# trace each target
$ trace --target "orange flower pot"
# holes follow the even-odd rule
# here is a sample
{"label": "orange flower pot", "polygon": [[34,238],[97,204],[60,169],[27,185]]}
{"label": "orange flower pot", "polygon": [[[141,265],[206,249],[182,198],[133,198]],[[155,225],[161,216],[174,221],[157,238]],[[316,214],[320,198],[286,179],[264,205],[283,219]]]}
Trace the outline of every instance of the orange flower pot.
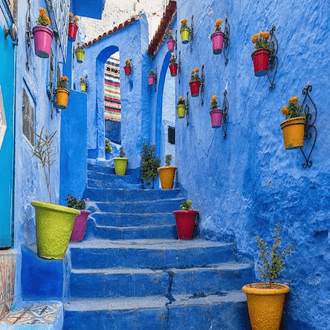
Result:
{"label": "orange flower pot", "polygon": [[305,121],[305,117],[295,117],[297,118],[292,118],[284,121],[279,125],[281,125],[284,141],[285,149],[290,149],[302,147],[304,144],[304,137]]}
{"label": "orange flower pot", "polygon": [[285,294],[291,290],[287,285],[274,283],[272,288],[264,288],[266,283],[256,283],[243,286],[242,291],[246,293],[249,313],[251,326],[252,330],[279,330],[281,320],[282,316],[283,308],[285,298]]}
{"label": "orange flower pot", "polygon": [[59,109],[65,109],[67,108],[69,93],[70,95],[70,91],[64,88],[57,88],[55,92],[56,94],[56,104]]}
{"label": "orange flower pot", "polygon": [[163,166],[165,167],[160,167],[157,169],[160,176],[160,178],[162,189],[172,189],[176,170],[177,170],[177,167],[173,166]]}

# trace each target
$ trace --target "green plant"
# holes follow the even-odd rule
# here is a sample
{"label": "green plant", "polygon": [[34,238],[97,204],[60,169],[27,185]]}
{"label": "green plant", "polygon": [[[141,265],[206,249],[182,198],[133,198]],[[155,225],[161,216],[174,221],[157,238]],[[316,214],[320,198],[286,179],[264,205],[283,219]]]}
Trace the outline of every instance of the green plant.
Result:
{"label": "green plant", "polygon": [[175,53],[174,55],[173,53],[170,59],[170,63],[176,63]]}
{"label": "green plant", "polygon": [[45,9],[44,8],[40,8],[39,11],[39,15],[37,21],[37,25],[41,26],[45,26],[46,27],[50,24],[50,20]]}
{"label": "green plant", "polygon": [[252,43],[256,44],[255,45],[255,50],[262,48],[267,48],[271,50],[272,50],[271,44],[270,44],[268,40],[270,36],[270,34],[268,31],[264,32],[260,31],[259,34],[254,34],[252,38]]}
{"label": "green plant", "polygon": [[105,148],[106,152],[111,153],[112,155],[113,151],[112,146],[110,140],[106,138],[105,141]]}
{"label": "green plant", "polygon": [[185,104],[185,98],[182,96],[181,95],[178,99],[178,101],[177,105],[183,104],[184,106]]}
{"label": "green plant", "polygon": [[215,95],[213,95],[211,99],[211,110],[217,110],[218,108],[218,104],[216,100],[217,100],[217,96]]}
{"label": "green plant", "polygon": [[125,157],[125,153],[123,149],[123,147],[120,147],[119,153],[119,157],[124,158]]}
{"label": "green plant", "polygon": [[148,184],[150,184],[150,179],[154,180],[157,176],[157,170],[160,165],[161,161],[159,157],[156,157],[155,152],[155,146],[153,145],[147,145],[145,142],[143,145],[143,149],[141,155],[141,175],[143,180]]}
{"label": "green plant", "polygon": [[188,25],[187,27],[187,21],[189,21],[185,18],[181,20],[181,24],[180,33],[184,30],[188,28],[189,29]]}
{"label": "green plant", "polygon": [[180,207],[182,211],[183,210],[190,210],[192,206],[192,200],[187,200],[182,202]]}
{"label": "green plant", "polygon": [[65,199],[67,203],[68,207],[73,208],[79,210],[84,210],[86,208],[86,204],[85,200],[82,199],[78,201],[75,197],[69,194],[68,194],[66,199]]}
{"label": "green plant", "polygon": [[54,138],[56,131],[50,134],[48,134],[47,130],[44,131],[44,126],[39,133],[34,132],[37,138],[37,140],[33,150],[32,151],[32,155],[38,159],[41,163],[45,176],[47,189],[49,197],[49,202],[51,202],[51,192],[50,188],[51,174],[51,166],[56,162],[54,158],[56,154],[56,150],[57,149],[53,148]]}
{"label": "green plant", "polygon": [[197,66],[195,69],[191,71],[191,81],[200,81],[199,74],[199,69]]}
{"label": "green plant", "polygon": [[85,53],[85,43],[81,46],[80,47],[80,42],[77,42],[77,46],[76,53],[79,52],[83,52],[84,55]]}
{"label": "green plant", "polygon": [[288,106],[283,106],[282,109],[282,113],[286,116],[286,120],[293,118],[300,117],[305,117],[304,110],[299,104],[299,98],[296,96],[289,98]]}
{"label": "green plant", "polygon": [[165,157],[165,162],[166,166],[170,166],[171,164],[172,159],[172,155],[171,154],[167,154]]}
{"label": "green plant", "polygon": [[273,240],[273,245],[270,251],[269,247],[268,249],[268,244],[261,238],[258,236],[256,236],[256,240],[258,244],[260,258],[261,258],[262,267],[259,265],[256,266],[261,277],[265,282],[269,281],[268,287],[271,288],[274,280],[278,278],[278,273],[283,269],[285,262],[282,260],[285,255],[289,255],[294,248],[295,247],[291,245],[289,248],[285,248],[282,252],[279,252],[279,248],[281,244],[280,231],[280,225],[278,222],[275,228],[274,227],[275,232],[275,236]]}
{"label": "green plant", "polygon": [[152,68],[149,74],[149,76],[155,76],[155,74]]}
{"label": "green plant", "polygon": [[66,76],[61,76],[59,81],[57,81],[57,88],[62,88],[69,89],[68,82],[68,77]]}

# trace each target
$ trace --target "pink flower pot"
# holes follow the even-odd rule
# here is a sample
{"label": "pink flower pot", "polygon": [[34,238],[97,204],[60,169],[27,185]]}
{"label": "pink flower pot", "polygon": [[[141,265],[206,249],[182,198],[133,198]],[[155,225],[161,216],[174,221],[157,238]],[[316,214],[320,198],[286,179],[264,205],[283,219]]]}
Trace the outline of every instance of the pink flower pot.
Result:
{"label": "pink flower pot", "polygon": [[218,110],[214,110],[210,111],[211,123],[213,128],[220,127],[221,127],[222,123],[222,116],[223,114],[221,109],[216,109]]}
{"label": "pink flower pot", "polygon": [[148,80],[150,86],[153,86],[155,82],[155,76],[151,75],[149,75]]}
{"label": "pink flower pot", "polygon": [[170,72],[172,77],[178,76],[177,75],[177,63],[171,63],[169,66]]}
{"label": "pink flower pot", "polygon": [[174,50],[175,45],[175,41],[172,39],[170,40],[168,40],[167,44],[168,50],[169,52],[173,52]]}
{"label": "pink flower pot", "polygon": [[33,28],[33,32],[35,49],[35,54],[40,57],[43,58],[48,58],[51,50],[52,39],[53,37],[53,33],[48,27],[42,26],[37,26]]}
{"label": "pink flower pot", "polygon": [[220,54],[221,54],[223,48],[224,34],[223,32],[214,32],[211,37],[212,42],[212,46],[213,54],[217,55]]}
{"label": "pink flower pot", "polygon": [[86,229],[87,219],[90,213],[90,212],[85,210],[81,210],[81,214],[77,216],[76,216],[70,239],[71,242],[75,242],[82,241],[84,237],[85,231]]}
{"label": "pink flower pot", "polygon": [[252,56],[254,66],[254,70],[255,76],[259,77],[267,75],[268,71],[269,55],[269,49],[267,48],[259,48],[259,49],[253,52],[251,56]]}
{"label": "pink flower pot", "polygon": [[189,82],[191,91],[191,95],[192,97],[196,97],[199,96],[200,82],[199,80],[194,80],[196,81],[191,81]]}
{"label": "pink flower pot", "polygon": [[178,211],[174,211],[173,213],[175,217],[177,230],[178,238],[181,240],[187,240],[192,239],[195,222],[196,215],[199,211],[191,210],[180,210]]}
{"label": "pink flower pot", "polygon": [[76,40],[76,39],[78,28],[77,24],[73,23],[69,23],[68,34],[68,40],[72,42]]}

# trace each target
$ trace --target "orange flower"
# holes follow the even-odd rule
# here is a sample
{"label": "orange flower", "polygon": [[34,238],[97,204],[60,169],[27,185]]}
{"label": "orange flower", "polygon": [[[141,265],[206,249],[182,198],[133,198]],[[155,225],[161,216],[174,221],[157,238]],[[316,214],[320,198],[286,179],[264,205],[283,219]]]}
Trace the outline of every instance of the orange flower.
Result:
{"label": "orange flower", "polygon": [[70,12],[69,15],[71,18],[74,16],[72,12]]}
{"label": "orange flower", "polygon": [[290,115],[289,114],[289,110],[287,106],[283,106],[282,109],[282,114],[286,116]]}
{"label": "orange flower", "polygon": [[270,34],[268,31],[263,33],[263,38],[268,39],[269,39],[270,35]]}
{"label": "orange flower", "polygon": [[191,74],[192,76],[195,72],[193,69],[191,72]]}
{"label": "orange flower", "polygon": [[[68,81],[68,77],[66,76],[61,77],[61,79],[62,81]],[[63,78],[63,79],[62,79]]]}
{"label": "orange flower", "polygon": [[196,74],[197,73],[199,72],[199,68],[197,66],[195,69]]}
{"label": "orange flower", "polygon": [[50,25],[50,21],[49,17],[45,17],[45,22],[46,20],[47,25]]}
{"label": "orange flower", "polygon": [[215,24],[216,27],[218,27],[222,24],[222,20],[221,19],[217,19],[216,23]]}
{"label": "orange flower", "polygon": [[295,103],[299,102],[299,98],[297,96],[293,96],[295,97],[292,97],[289,99],[289,103]]}
{"label": "orange flower", "polygon": [[261,30],[259,33],[259,36],[263,37],[263,32]]}
{"label": "orange flower", "polygon": [[79,21],[79,17],[77,16],[75,16],[75,21],[78,22]]}
{"label": "orange flower", "polygon": [[62,76],[60,78],[61,81],[65,81],[64,78],[66,77]]}
{"label": "orange flower", "polygon": [[77,45],[79,48],[80,43],[78,40]]}
{"label": "orange flower", "polygon": [[174,32],[171,30],[169,30],[169,34],[172,34]]}
{"label": "orange flower", "polygon": [[252,43],[256,43],[259,37],[259,35],[258,34],[254,34],[252,38]]}
{"label": "orange flower", "polygon": [[45,15],[46,15],[46,10],[44,8],[40,8],[39,10],[39,14],[40,16]]}

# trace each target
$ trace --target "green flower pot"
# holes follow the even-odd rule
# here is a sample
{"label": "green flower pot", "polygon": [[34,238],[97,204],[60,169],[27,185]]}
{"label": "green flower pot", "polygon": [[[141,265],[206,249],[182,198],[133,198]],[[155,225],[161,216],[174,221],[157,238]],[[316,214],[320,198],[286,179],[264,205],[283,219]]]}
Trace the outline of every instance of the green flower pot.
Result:
{"label": "green flower pot", "polygon": [[84,51],[81,51],[77,50],[76,52],[77,60],[78,63],[83,63],[84,57]]}
{"label": "green flower pot", "polygon": [[179,104],[178,106],[177,104],[177,109],[178,117],[180,118],[184,118],[185,116],[185,105],[183,104]]}
{"label": "green flower pot", "polygon": [[128,158],[122,157],[115,157],[113,158],[115,166],[115,171],[116,175],[125,175],[126,171],[127,164],[128,160]]}
{"label": "green flower pot", "polygon": [[32,201],[32,205],[34,206],[36,214],[36,224],[37,250],[38,256],[48,259],[63,259],[67,249],[72,231],[76,215],[80,214],[79,210],[74,209],[54,204],[36,201]]}
{"label": "green flower pot", "polygon": [[181,30],[181,40],[183,44],[185,44],[189,42],[190,30],[188,27],[182,27]]}

